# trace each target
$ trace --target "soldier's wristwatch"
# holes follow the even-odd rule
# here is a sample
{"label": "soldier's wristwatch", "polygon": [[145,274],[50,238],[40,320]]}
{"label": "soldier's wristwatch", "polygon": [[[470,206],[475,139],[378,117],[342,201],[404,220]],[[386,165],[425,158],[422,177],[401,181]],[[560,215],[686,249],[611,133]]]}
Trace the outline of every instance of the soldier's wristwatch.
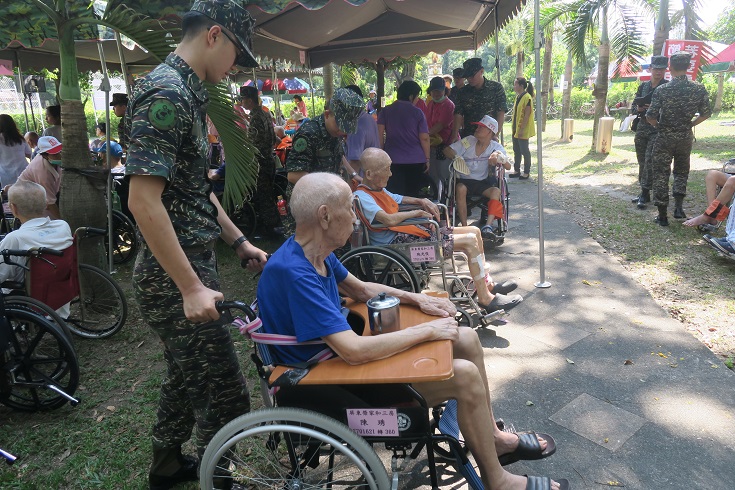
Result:
{"label": "soldier's wristwatch", "polygon": [[232,243],[231,248],[236,251],[238,251],[237,250],[241,244],[247,241],[247,238],[243,235],[238,238]]}

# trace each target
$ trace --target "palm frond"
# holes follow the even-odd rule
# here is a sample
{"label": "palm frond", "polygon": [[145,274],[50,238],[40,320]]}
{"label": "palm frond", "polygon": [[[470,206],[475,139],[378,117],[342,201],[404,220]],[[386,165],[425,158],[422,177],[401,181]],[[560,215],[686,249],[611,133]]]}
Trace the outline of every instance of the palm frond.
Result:
{"label": "palm frond", "polygon": [[225,180],[225,190],[222,204],[226,211],[231,212],[241,205],[250,195],[256,184],[259,167],[257,159],[258,151],[252,144],[243,128],[245,124],[241,117],[233,108],[233,104],[227,84],[223,82],[216,85],[205,83],[210,98],[207,113],[219,133],[226,157],[227,165],[227,176]]}
{"label": "palm frond", "polygon": [[612,16],[613,20],[611,31],[612,34],[610,43],[612,52],[616,57],[616,62],[619,65],[625,61],[629,62],[632,69],[639,69],[638,57],[642,57],[646,51],[646,46],[643,40],[643,33],[639,26],[643,24],[643,20],[639,14],[639,11],[621,3],[616,2],[612,7],[616,10],[616,15]]}
{"label": "palm frond", "polygon": [[164,60],[168,54],[174,50],[181,34],[178,25],[170,20],[160,19],[154,19],[138,13],[124,5],[112,6],[111,3],[99,22],[113,29],[128,37],[150,53],[160,61]]}
{"label": "palm frond", "polygon": [[589,2],[585,0],[579,0],[569,5],[569,10],[571,17],[563,36],[564,41],[576,61],[586,67],[590,67],[587,61],[586,48],[586,43],[594,34],[597,19],[599,15],[597,2]]}
{"label": "palm frond", "polygon": [[353,66],[347,65],[342,65],[340,70],[341,80],[341,84],[344,88],[349,85],[354,85],[357,83],[359,76],[357,69]]}

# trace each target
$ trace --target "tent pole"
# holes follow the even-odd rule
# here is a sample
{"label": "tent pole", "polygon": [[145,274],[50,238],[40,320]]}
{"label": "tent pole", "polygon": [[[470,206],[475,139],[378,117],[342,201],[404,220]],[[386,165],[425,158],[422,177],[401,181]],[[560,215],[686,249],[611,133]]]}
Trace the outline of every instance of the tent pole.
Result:
{"label": "tent pole", "polygon": [[111,274],[114,273],[113,250],[113,224],[112,213],[113,209],[112,202],[112,188],[111,157],[111,140],[107,132],[110,132],[110,92],[111,88],[102,43],[98,41],[98,47],[103,77],[99,89],[105,92],[105,116],[106,128],[105,143],[106,153],[105,157],[107,170],[106,189],[107,206],[108,248],[108,269]]}
{"label": "tent pole", "polygon": [[[23,102],[24,114],[25,118],[26,132],[30,131],[29,121],[27,112],[26,101],[26,97],[22,74],[22,68],[19,60],[18,51],[16,50],[14,51],[16,64],[18,68],[18,79],[19,85],[23,98]],[[34,131],[35,129],[35,120],[34,122]]]}
{"label": "tent pole", "polygon": [[120,34],[118,31],[115,31],[115,37],[117,45],[118,53],[120,61],[121,71],[124,81],[126,89],[126,93],[130,96],[131,95],[130,82],[129,84],[128,74],[123,47]]}
{"label": "tent pole", "polygon": [[[494,16],[495,30],[494,34],[495,40],[495,62],[494,60],[495,67],[496,81],[502,84],[501,79],[499,61],[499,28],[498,24],[499,20],[498,16],[497,3],[494,8]],[[504,135],[503,126],[501,126],[500,139],[501,146],[504,144]]]}
{"label": "tent pole", "polygon": [[315,105],[314,86],[312,76],[312,71],[310,67],[307,70],[308,75],[309,79],[310,89],[311,95],[312,115],[316,114]]}
{"label": "tent pole", "polygon": [[[540,116],[536,118],[537,132],[537,158],[538,180],[538,202],[539,224],[539,246],[540,274],[539,281],[534,284],[538,288],[549,288],[552,284],[546,280],[544,249],[544,217],[543,194],[543,180],[542,149],[543,141],[542,124],[543,118]],[[540,29],[540,0],[534,0],[534,43],[535,65],[535,76],[537,81],[541,80],[540,67],[541,34]],[[542,107],[541,102],[541,90],[540,84],[537,84],[536,97],[536,109]]]}

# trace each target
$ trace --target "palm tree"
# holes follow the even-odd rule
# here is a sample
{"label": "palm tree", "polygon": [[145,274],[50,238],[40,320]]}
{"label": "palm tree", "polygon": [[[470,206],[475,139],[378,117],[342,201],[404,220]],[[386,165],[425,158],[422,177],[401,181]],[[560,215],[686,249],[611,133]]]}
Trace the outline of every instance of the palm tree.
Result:
{"label": "palm tree", "polygon": [[[10,26],[10,35],[25,34],[32,42],[39,39],[56,37],[59,41],[60,73],[58,92],[62,115],[63,167],[65,171],[62,186],[61,214],[73,230],[82,226],[106,228],[106,208],[104,200],[104,170],[94,166],[90,155],[75,47],[75,37],[97,38],[96,26],[106,26],[128,37],[161,62],[173,49],[180,33],[178,27],[142,15],[118,2],[109,2],[104,12],[98,12],[88,0],[25,0],[16,2],[0,15],[0,22]],[[232,162],[240,179],[228,179],[230,199],[224,203],[232,208],[233,202],[242,202],[242,198],[254,183],[257,173],[253,151],[242,130],[229,130],[235,119],[228,89],[223,85],[216,88],[209,86],[213,101],[209,106],[210,117],[218,128],[228,155],[228,163]],[[95,240],[89,239],[82,242],[80,261],[97,264],[102,261],[101,239]]]}
{"label": "palm tree", "polygon": [[590,41],[597,42],[599,58],[596,83],[593,93],[595,100],[595,118],[593,130],[593,143],[596,136],[599,119],[604,113],[609,83],[608,74],[611,53],[615,56],[615,60],[619,64],[626,60],[635,67],[637,63],[635,56],[641,56],[646,52],[639,26],[644,24],[643,16],[653,17],[653,10],[646,0],[638,0],[636,8],[623,0],[573,0],[559,4],[549,5],[549,19],[566,17],[568,19],[563,35],[564,41],[575,60],[585,66],[587,65],[586,42]]}

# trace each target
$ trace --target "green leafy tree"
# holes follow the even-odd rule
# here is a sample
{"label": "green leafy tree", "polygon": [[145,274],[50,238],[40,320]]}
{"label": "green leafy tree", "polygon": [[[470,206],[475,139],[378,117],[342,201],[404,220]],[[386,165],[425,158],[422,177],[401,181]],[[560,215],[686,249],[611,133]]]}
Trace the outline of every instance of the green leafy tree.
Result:
{"label": "green leafy tree", "polygon": [[731,5],[721,12],[714,24],[712,25],[707,34],[707,38],[713,41],[728,44],[735,42],[735,5]]}
{"label": "green leafy tree", "polygon": [[567,18],[563,35],[564,42],[578,64],[588,67],[587,42],[591,40],[596,43],[599,57],[596,83],[593,92],[595,99],[595,120],[593,130],[593,142],[595,141],[599,120],[604,114],[609,83],[608,72],[611,54],[619,66],[625,60],[634,67],[638,66],[635,56],[642,56],[646,51],[640,26],[644,24],[646,17],[653,18],[653,7],[645,0],[639,0],[634,6],[629,2],[621,0],[574,0],[567,2],[550,5],[548,19]]}

